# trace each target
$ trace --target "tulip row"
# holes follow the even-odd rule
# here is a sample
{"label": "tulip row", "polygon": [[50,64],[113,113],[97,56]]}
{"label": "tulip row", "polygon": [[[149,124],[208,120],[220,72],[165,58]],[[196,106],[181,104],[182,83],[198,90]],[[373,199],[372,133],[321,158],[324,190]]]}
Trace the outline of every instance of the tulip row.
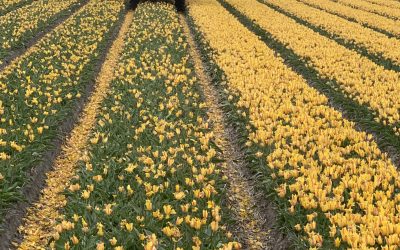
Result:
{"label": "tulip row", "polygon": [[400,66],[400,50],[397,49],[400,47],[400,41],[394,38],[390,38],[380,33],[353,22],[344,19],[337,16],[311,7],[294,0],[283,1],[273,0],[265,0],[264,2],[271,4],[299,18],[304,20],[310,24],[328,32],[330,36],[344,40],[346,45],[351,45],[355,44],[364,50],[369,54],[371,54],[378,58],[381,57],[392,62],[395,66]]}
{"label": "tulip row", "polygon": [[49,246],[59,249],[147,249],[228,249],[239,248],[240,244],[233,241],[223,222],[228,219],[223,208],[224,180],[219,168],[214,136],[206,117],[206,106],[202,99],[192,65],[188,56],[188,47],[181,28],[177,14],[172,5],[163,3],[144,3],[139,5],[135,11],[133,21],[125,41],[124,49],[114,75],[108,95],[97,118],[97,123],[89,139],[90,144],[79,161],[77,174],[66,191],[67,202],[58,224],[53,228],[54,234]]}
{"label": "tulip row", "polygon": [[1,15],[13,10],[14,8],[18,8],[20,6],[25,4],[29,2],[31,0],[1,0],[0,3],[0,17]]}
{"label": "tulip row", "polygon": [[82,156],[84,151],[88,144],[88,139],[90,134],[96,123],[96,118],[101,108],[102,103],[108,94],[113,74],[123,49],[124,40],[133,18],[133,12],[127,12],[121,23],[118,33],[107,51],[107,54],[95,81],[92,92],[83,109],[80,113],[79,119],[69,134],[68,138],[64,143],[57,157],[52,164],[52,170],[46,173],[46,180],[45,187],[41,191],[40,199],[28,209],[21,225],[18,230],[23,237],[23,241],[17,248],[24,250],[36,249],[40,246],[47,245],[48,239],[51,234],[47,233],[53,229],[62,209],[67,202],[63,192],[69,187],[69,181],[75,176],[77,163]]}
{"label": "tulip row", "polygon": [[299,0],[299,1],[320,9],[327,11],[329,13],[331,13],[362,24],[368,27],[376,29],[386,34],[394,36],[400,37],[400,22],[395,20],[389,19],[385,17],[372,13],[356,9],[346,6],[340,4],[329,0]]}
{"label": "tulip row", "polygon": [[366,2],[368,2],[379,5],[383,6],[387,6],[388,7],[400,9],[400,2],[395,0],[366,0]]}
{"label": "tulip row", "polygon": [[[309,87],[306,81],[288,68],[273,50],[269,49],[258,37],[243,26],[217,2],[212,0],[196,0],[189,3],[189,13],[196,36],[201,45],[203,56],[213,73],[219,80],[227,83],[227,88],[218,84],[222,95],[231,105],[225,105],[230,117],[247,138],[246,147],[253,167],[263,181],[260,185],[268,195],[274,194],[284,228],[297,235],[297,243],[300,248],[312,247],[329,249],[350,247],[361,249],[368,247],[387,247],[391,249],[400,244],[400,195],[398,191],[400,186],[400,175],[385,154],[380,151],[370,135],[356,131],[353,124],[342,117],[340,113],[329,107],[328,100],[314,89]],[[260,9],[253,5],[250,9]],[[272,15],[270,22],[276,17]]]}
{"label": "tulip row", "polygon": [[367,2],[360,0],[354,0],[350,1],[342,0],[337,0],[337,2],[343,4],[343,5],[352,7],[358,9],[384,16],[397,20],[400,19],[400,15],[399,10],[394,9],[390,7],[388,7],[381,5]]}
{"label": "tulip row", "polygon": [[0,65],[2,64],[2,60],[12,51],[23,46],[33,35],[42,30],[54,21],[68,9],[69,9],[80,1],[76,0],[59,1],[55,0],[39,0],[34,2],[31,4],[27,5],[0,17],[0,45],[1,43],[0,52]]}
{"label": "tulip row", "polygon": [[56,135],[61,122],[65,120],[73,111],[76,102],[84,93],[90,80],[94,75],[94,68],[101,52],[105,47],[107,38],[123,11],[123,1],[109,1],[91,0],[88,4],[47,35],[25,54],[4,69],[0,74],[0,112],[1,116],[0,125],[0,219],[9,204],[20,198],[20,189],[26,182],[30,168],[34,168],[41,160],[43,155],[49,148]]}
{"label": "tulip row", "polygon": [[296,23],[293,19],[279,13],[256,0],[245,1],[235,0],[227,0],[226,2],[230,4],[243,14],[251,19],[263,29],[296,53],[305,62],[312,67],[319,73],[321,78],[337,82],[340,91],[350,98],[362,105],[367,105],[377,115],[376,120],[381,122],[385,125],[387,124],[391,125],[396,134],[400,136],[400,100],[397,95],[400,91],[400,74],[391,70],[387,70],[355,52],[348,49],[300,24]]}

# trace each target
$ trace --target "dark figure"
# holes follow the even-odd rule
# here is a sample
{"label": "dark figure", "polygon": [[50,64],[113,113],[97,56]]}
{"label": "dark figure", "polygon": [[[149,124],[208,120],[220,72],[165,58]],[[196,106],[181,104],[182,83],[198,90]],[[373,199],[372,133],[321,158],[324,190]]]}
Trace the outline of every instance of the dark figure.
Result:
{"label": "dark figure", "polygon": [[185,10],[185,0],[175,0],[175,6],[178,12],[184,12]]}
{"label": "dark figure", "polygon": [[134,10],[137,6],[140,0],[129,0],[128,7],[128,9],[130,9]]}

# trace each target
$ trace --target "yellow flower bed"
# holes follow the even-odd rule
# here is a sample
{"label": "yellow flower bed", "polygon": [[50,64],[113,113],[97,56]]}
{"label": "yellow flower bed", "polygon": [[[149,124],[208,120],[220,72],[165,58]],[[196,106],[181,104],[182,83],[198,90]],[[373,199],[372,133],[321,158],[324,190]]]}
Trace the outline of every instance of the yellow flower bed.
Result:
{"label": "yellow flower bed", "polygon": [[363,24],[382,30],[389,32],[394,35],[400,36],[400,28],[399,21],[392,20],[382,16],[364,11],[341,5],[341,4],[328,0],[298,0],[300,1],[322,9],[332,13],[338,14],[340,16],[344,16],[347,18],[355,20],[359,23]]}
{"label": "yellow flower bed", "polygon": [[26,0],[2,0],[0,3],[0,13],[1,13],[5,11],[15,5],[21,3],[28,1]]}
{"label": "yellow flower bed", "polygon": [[367,0],[367,2],[373,3],[378,5],[385,6],[389,7],[394,8],[400,9],[400,2],[395,0]]}
{"label": "yellow flower bed", "polygon": [[26,40],[33,36],[37,32],[46,27],[53,18],[61,12],[67,9],[78,2],[78,0],[67,0],[63,1],[53,0],[39,0],[37,1],[33,1],[33,3],[20,8],[5,15],[0,17],[0,42],[1,46],[0,49],[0,65],[2,59],[12,50],[22,46]]}
{"label": "yellow flower bed", "polygon": [[61,152],[53,164],[53,169],[46,174],[46,181],[45,188],[41,190],[41,195],[39,201],[29,208],[24,219],[23,224],[19,227],[19,231],[24,239],[17,249],[26,250],[35,249],[41,246],[47,245],[48,241],[51,236],[51,230],[53,229],[61,210],[66,203],[66,198],[63,192],[69,186],[69,182],[75,174],[75,169],[83,150],[88,146],[88,138],[96,123],[96,118],[101,106],[103,100],[107,97],[114,71],[123,47],[124,39],[133,18],[133,12],[128,12],[123,21],[117,36],[109,49],[105,60],[97,77],[93,92],[90,97],[81,113],[79,120],[71,132],[68,139],[62,146]]}
{"label": "yellow flower bed", "polygon": [[400,19],[400,13],[398,9],[397,10],[392,8],[367,2],[360,0],[353,0],[349,1],[345,0],[337,0],[337,2],[343,4],[343,5],[352,7],[358,9],[374,13],[386,16],[392,18],[396,19]]}
{"label": "yellow flower bed", "polygon": [[[198,29],[203,35],[213,52],[209,54],[225,75],[228,86],[224,93],[237,93],[239,98],[236,104],[238,112],[247,117],[255,132],[247,126],[249,133],[247,147],[254,152],[255,164],[258,172],[267,172],[264,177],[274,184],[278,205],[283,210],[279,213],[285,217],[284,223],[292,229],[298,231],[299,237],[310,247],[331,249],[335,247],[349,247],[360,249],[379,246],[393,248],[400,243],[400,197],[399,193],[400,177],[396,169],[385,154],[381,153],[369,135],[355,130],[353,124],[342,118],[341,114],[328,106],[327,98],[308,86],[305,80],[292,71],[256,36],[244,27],[219,4],[212,0],[198,0],[190,2],[189,13]],[[259,8],[251,1],[253,11]],[[234,95],[230,95],[227,100],[235,100]],[[248,112],[238,111],[244,109]]]}
{"label": "yellow flower bed", "polygon": [[99,50],[104,48],[105,40],[110,33],[124,7],[123,1],[113,1],[91,0],[89,3],[42,39],[26,53],[4,69],[0,74],[0,174],[3,178],[0,182],[0,192],[2,199],[0,206],[0,216],[4,213],[8,205],[20,198],[20,190],[29,176],[27,172],[32,170],[41,161],[43,156],[49,148],[58,131],[60,125],[65,119],[69,119],[77,100],[80,99],[93,75],[95,62],[99,57]]}
{"label": "yellow flower bed", "polygon": [[357,23],[351,22],[332,14],[330,14],[303,4],[295,0],[288,0],[284,1],[274,0],[265,0],[265,1],[281,8],[291,13],[300,18],[305,20],[311,24],[321,28],[338,37],[345,40],[349,44],[354,43],[367,49],[369,53],[376,55],[381,55],[385,58],[392,61],[397,65],[400,65],[400,41],[394,38],[390,38],[378,32],[376,32]]}
{"label": "yellow flower bed", "polygon": [[206,118],[206,105],[201,98],[193,67],[189,60],[187,45],[173,5],[162,3],[145,3],[139,5],[134,14],[134,18],[125,42],[125,46],[112,83],[110,93],[103,103],[94,129],[89,140],[90,144],[81,157],[77,174],[66,191],[67,202],[62,215],[54,229],[54,235],[50,246],[55,248],[110,249],[194,249],[238,249],[241,245],[234,241],[225,227],[227,216],[223,207],[222,197],[224,192],[223,176],[218,167],[217,150],[214,135]]}
{"label": "yellow flower bed", "polygon": [[355,52],[348,49],[327,38],[322,36],[308,28],[295,22],[294,20],[274,10],[255,0],[244,1],[240,0],[226,0],[238,10],[258,24],[275,38],[291,49],[318,72],[323,79],[336,80],[342,92],[362,105],[368,105],[377,115],[376,120],[386,124],[394,125],[393,129],[400,136],[400,99],[398,93],[400,93],[400,74],[393,71],[387,70]]}

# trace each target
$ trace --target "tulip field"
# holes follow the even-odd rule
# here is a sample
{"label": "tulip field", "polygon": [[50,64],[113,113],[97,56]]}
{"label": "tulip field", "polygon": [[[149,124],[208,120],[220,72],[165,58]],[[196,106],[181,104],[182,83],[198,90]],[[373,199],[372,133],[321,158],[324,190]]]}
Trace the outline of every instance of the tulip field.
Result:
{"label": "tulip field", "polygon": [[173,0],[131,2],[126,0],[0,0],[0,249],[94,249],[195,250],[222,249],[400,249],[400,120],[400,0],[187,0],[184,12],[178,11]]}

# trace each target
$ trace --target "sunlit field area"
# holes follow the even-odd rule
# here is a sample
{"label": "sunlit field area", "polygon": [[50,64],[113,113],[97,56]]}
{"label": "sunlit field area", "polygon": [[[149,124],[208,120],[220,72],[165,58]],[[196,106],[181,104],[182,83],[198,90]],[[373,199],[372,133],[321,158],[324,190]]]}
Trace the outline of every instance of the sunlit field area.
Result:
{"label": "sunlit field area", "polygon": [[400,123],[400,0],[134,0],[0,0],[0,249],[166,250],[311,249],[400,249]]}

